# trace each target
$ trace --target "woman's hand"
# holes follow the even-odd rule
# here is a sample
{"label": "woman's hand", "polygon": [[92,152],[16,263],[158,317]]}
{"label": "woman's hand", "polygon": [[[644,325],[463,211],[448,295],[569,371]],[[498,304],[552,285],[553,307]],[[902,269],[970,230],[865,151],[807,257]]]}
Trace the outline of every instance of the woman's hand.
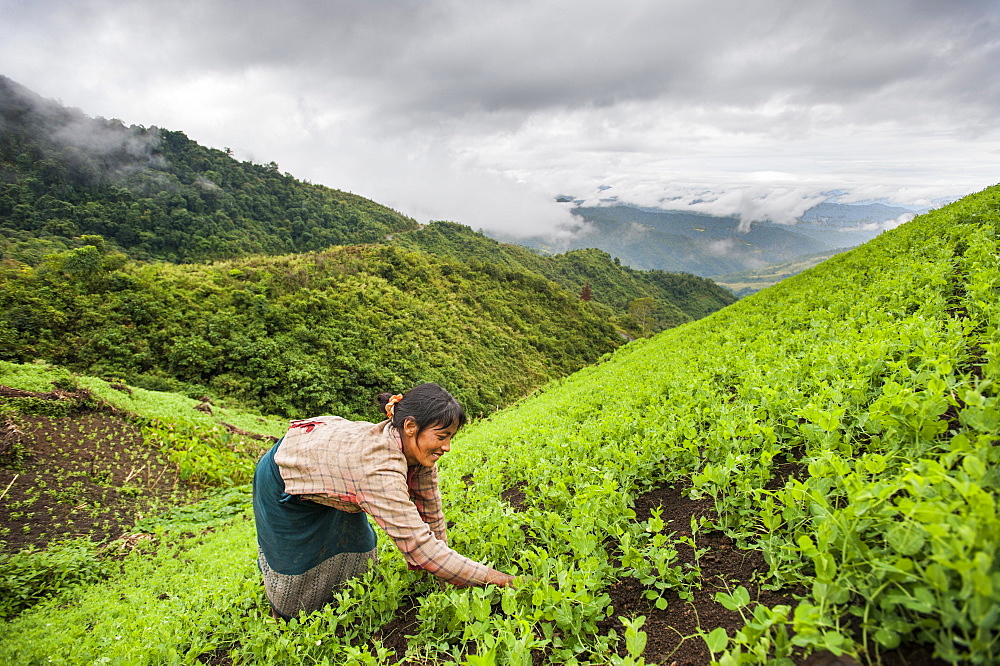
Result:
{"label": "woman's hand", "polygon": [[[470,586],[489,585],[496,585],[502,587],[515,587],[526,581],[532,580],[532,577],[526,576],[515,576],[491,569],[483,582],[472,582]],[[441,589],[446,589],[448,585],[445,581],[439,579],[439,585]],[[470,585],[462,585],[454,583],[449,584],[456,587],[466,587]]]}
{"label": "woman's hand", "polygon": [[516,577],[505,573],[501,573],[502,578],[492,583],[502,587],[510,587],[514,586],[517,579]]}
{"label": "woman's hand", "polygon": [[503,587],[518,587],[535,579],[533,576],[514,576],[494,570],[495,578],[488,581],[488,584],[494,584]]}
{"label": "woman's hand", "polygon": [[485,581],[481,584],[486,585],[495,585],[503,587],[511,586],[515,578],[514,576],[492,569],[490,569],[486,576]]}

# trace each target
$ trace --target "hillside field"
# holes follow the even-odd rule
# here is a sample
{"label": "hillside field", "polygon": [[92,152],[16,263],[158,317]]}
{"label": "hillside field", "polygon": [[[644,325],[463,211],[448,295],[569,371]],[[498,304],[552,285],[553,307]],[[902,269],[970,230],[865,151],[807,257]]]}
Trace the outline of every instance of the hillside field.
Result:
{"label": "hillside field", "polygon": [[[623,346],[597,362],[466,428],[440,464],[451,546],[466,555],[525,576],[518,588],[440,589],[421,572],[411,572],[381,533],[379,566],[340,592],[331,607],[279,626],[270,620],[259,577],[244,474],[261,448],[235,442],[214,424],[161,427],[156,450],[198,471],[207,502],[144,525],[129,547],[102,548],[77,556],[86,575],[66,576],[67,550],[6,556],[0,563],[4,584],[49,586],[6,622],[0,657],[17,664],[590,664],[797,664],[827,653],[869,664],[994,663],[1000,650],[1000,466],[1000,407],[997,396],[1000,377],[1000,191],[999,185],[926,215],[701,319]],[[245,414],[239,428],[266,434],[278,426]],[[17,429],[25,415],[11,398],[3,417]],[[132,420],[145,408],[118,406]],[[37,385],[12,387],[38,392],[50,389]],[[99,386],[104,401],[115,394]]]}

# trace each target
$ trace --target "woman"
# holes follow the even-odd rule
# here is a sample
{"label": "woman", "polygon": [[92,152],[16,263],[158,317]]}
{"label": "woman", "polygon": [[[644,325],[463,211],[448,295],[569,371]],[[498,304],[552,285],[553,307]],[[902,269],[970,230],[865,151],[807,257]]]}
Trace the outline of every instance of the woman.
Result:
{"label": "woman", "polygon": [[401,550],[411,569],[424,569],[442,580],[460,586],[494,584],[504,586],[511,584],[513,577],[464,557],[448,547],[435,462],[450,449],[451,439],[467,420],[462,406],[445,390],[433,382],[417,386],[404,395],[379,394],[378,403],[388,418],[377,424],[349,421],[333,415],[291,422],[289,430],[259,462],[255,471],[253,498],[259,549],[258,561],[274,617],[289,618],[302,611],[315,611],[333,599],[333,589],[348,579],[363,574],[377,557],[375,534],[365,515],[370,515]]}

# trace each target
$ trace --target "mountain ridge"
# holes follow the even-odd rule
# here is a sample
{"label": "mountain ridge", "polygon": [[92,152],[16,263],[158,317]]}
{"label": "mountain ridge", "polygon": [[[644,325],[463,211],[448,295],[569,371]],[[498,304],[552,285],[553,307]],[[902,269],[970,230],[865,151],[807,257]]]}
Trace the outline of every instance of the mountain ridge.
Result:
{"label": "mountain ridge", "polygon": [[899,221],[912,218],[913,212],[909,209],[881,204],[855,205],[826,202],[810,209],[796,224],[787,225],[770,222],[756,222],[746,227],[737,216],[720,217],[704,213],[654,208],[616,202],[600,206],[575,206],[569,210],[580,220],[578,226],[557,238],[542,236],[520,238],[498,233],[490,234],[503,242],[519,243],[544,253],[592,247],[604,250],[628,266],[642,270],[663,270],[688,273],[705,277],[734,273],[786,262],[801,256],[846,249],[861,244]]}
{"label": "mountain ridge", "polygon": [[93,117],[45,99],[5,77],[0,77],[0,217],[0,254],[37,265],[46,252],[73,249],[73,237],[98,234],[134,259],[185,262],[225,259],[255,253],[276,254],[322,250],[329,246],[376,242],[393,233],[417,228],[417,221],[361,196],[297,180],[272,162],[265,165],[237,161],[226,151],[201,146],[181,132],[135,125],[127,127],[120,121]]}

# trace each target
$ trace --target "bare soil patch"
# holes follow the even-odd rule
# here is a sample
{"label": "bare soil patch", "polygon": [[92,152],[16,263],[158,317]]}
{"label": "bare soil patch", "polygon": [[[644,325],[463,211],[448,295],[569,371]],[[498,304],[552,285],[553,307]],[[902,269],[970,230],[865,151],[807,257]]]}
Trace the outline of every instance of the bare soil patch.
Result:
{"label": "bare soil patch", "polygon": [[[666,609],[660,610],[643,596],[644,588],[634,579],[621,580],[609,591],[616,612],[615,617],[602,623],[602,629],[621,628],[617,615],[633,618],[643,614],[647,619],[643,628],[648,637],[644,658],[648,663],[675,666],[705,666],[711,659],[706,643],[697,633],[700,626],[706,633],[717,627],[724,627],[731,638],[745,624],[738,612],[728,610],[714,600],[716,592],[729,592],[741,585],[748,589],[752,601],[770,607],[785,603],[795,609],[796,597],[806,594],[805,589],[763,590],[757,581],[769,570],[760,551],[741,549],[721,531],[696,534],[695,541],[699,548],[709,547],[709,551],[700,557],[703,587],[696,591],[692,601],[685,601],[672,594]],[[691,536],[691,518],[717,518],[712,499],[689,500],[682,487],[664,485],[639,497],[634,506],[639,521],[647,520],[654,508],[661,508],[661,518],[666,524],[666,531],[675,531],[678,536]],[[932,649],[924,645],[904,644],[897,649],[874,656],[873,663],[883,666],[944,666],[948,663],[932,657]],[[804,666],[851,666],[858,663],[848,657],[838,657],[824,651],[805,659],[800,655],[796,661]],[[689,546],[678,544],[679,561],[694,563],[694,553]],[[789,465],[785,475],[800,471],[793,465]],[[623,641],[618,652],[626,655]]]}
{"label": "bare soil patch", "polygon": [[97,411],[84,411],[65,416],[48,416],[15,414],[7,416],[7,431],[16,442],[8,441],[6,449],[17,448],[16,455],[6,455],[0,471],[0,551],[13,552],[30,546],[43,547],[52,541],[78,537],[90,537],[97,541],[111,540],[126,534],[137,520],[158,508],[181,503],[187,492],[179,486],[176,466],[145,443],[139,427],[121,417]]}
{"label": "bare soil patch", "polygon": [[[681,489],[665,485],[640,496],[634,506],[639,521],[648,520],[653,509],[660,508],[666,532],[675,532],[677,537],[693,536],[698,549],[709,548],[697,561],[702,573],[702,587],[695,591],[693,601],[682,600],[674,592],[667,595],[668,607],[662,611],[644,597],[645,588],[636,580],[629,578],[621,580],[609,590],[616,616],[603,622],[602,629],[622,631],[617,616],[636,617],[641,615],[647,618],[643,628],[648,637],[644,656],[648,663],[675,664],[679,666],[703,666],[712,660],[704,640],[698,634],[699,627],[707,631],[724,626],[731,637],[744,626],[744,620],[738,612],[728,610],[714,600],[716,592],[731,592],[741,584],[749,590],[752,599],[769,607],[779,604],[796,605],[790,591],[782,593],[760,589],[756,576],[767,572],[767,566],[760,552],[741,550],[726,536],[720,532],[691,534],[691,518],[716,518],[712,499],[689,500]],[[680,542],[677,546],[679,563],[695,564],[695,551],[689,546]],[[625,654],[623,644],[620,653]]]}

